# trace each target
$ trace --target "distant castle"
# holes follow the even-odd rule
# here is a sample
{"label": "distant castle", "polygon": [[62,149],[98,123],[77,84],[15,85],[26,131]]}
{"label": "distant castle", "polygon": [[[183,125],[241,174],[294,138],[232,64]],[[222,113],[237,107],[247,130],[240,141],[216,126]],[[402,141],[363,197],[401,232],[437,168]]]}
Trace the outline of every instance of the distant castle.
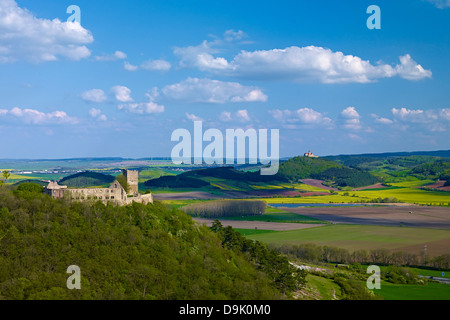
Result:
{"label": "distant castle", "polygon": [[310,150],[306,153],[304,153],[304,156],[307,157],[314,158],[318,158],[318,156],[313,154]]}
{"label": "distant castle", "polygon": [[135,202],[146,204],[149,203],[153,203],[153,198],[152,194],[139,194],[138,189],[138,170],[133,170],[123,169],[123,174],[126,178],[129,188],[128,193],[116,179],[108,188],[69,188],[66,186],[60,185],[55,181],[50,182],[44,189],[44,193],[48,194],[53,198],[60,199],[67,196],[69,199],[81,201],[92,200],[99,200],[105,203],[110,202],[122,205],[128,204]]}

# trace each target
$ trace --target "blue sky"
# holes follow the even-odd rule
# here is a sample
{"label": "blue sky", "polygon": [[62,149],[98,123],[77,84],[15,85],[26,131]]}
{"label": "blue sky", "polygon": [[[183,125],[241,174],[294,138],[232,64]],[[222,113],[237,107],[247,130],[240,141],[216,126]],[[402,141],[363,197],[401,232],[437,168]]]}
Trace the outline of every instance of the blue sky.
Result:
{"label": "blue sky", "polygon": [[[174,129],[183,128],[193,131],[193,120],[203,120],[204,128],[276,129],[280,129],[280,157],[294,156],[310,150],[319,155],[450,149],[450,0],[370,1],[169,1],[0,0],[0,158],[55,158],[112,156],[133,157],[168,156],[176,143],[169,140]],[[373,3],[381,8],[381,29],[368,29],[366,8]],[[68,5],[78,5],[81,11],[81,25],[68,21]]]}

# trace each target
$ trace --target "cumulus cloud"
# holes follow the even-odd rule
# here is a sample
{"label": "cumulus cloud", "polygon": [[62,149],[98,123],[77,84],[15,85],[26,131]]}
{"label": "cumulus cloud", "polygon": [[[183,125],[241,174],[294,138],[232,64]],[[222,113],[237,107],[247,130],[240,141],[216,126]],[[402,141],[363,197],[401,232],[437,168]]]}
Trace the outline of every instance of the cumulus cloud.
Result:
{"label": "cumulus cloud", "polygon": [[130,64],[129,62],[125,61],[124,64],[124,69],[128,71],[137,71],[139,67],[135,65]]}
{"label": "cumulus cloud", "polygon": [[203,41],[200,45],[181,48],[175,48],[174,52],[180,59],[180,66],[198,68],[199,70],[227,76],[233,76],[238,78],[274,80],[281,79],[302,82],[337,83],[367,83],[377,81],[378,79],[399,76],[408,80],[418,80],[431,77],[431,71],[425,69],[414,61],[409,54],[399,57],[400,63],[394,66],[379,63],[374,65],[369,61],[353,55],[345,55],[341,52],[315,46],[299,47],[293,46],[282,49],[259,50],[253,51],[242,51],[229,61],[222,57],[218,57],[214,55],[220,51],[214,47],[212,42]]}
{"label": "cumulus cloud", "polygon": [[165,60],[160,59],[156,60],[150,60],[146,61],[141,64],[141,68],[145,70],[154,71],[167,71],[171,68],[171,64],[167,61]]}
{"label": "cumulus cloud", "polygon": [[95,119],[101,121],[106,121],[107,119],[106,115],[102,114],[102,111],[100,109],[92,108],[89,112],[90,116]]}
{"label": "cumulus cloud", "polygon": [[222,104],[228,102],[263,102],[267,101],[267,97],[259,88],[252,86],[245,86],[235,82],[226,82],[217,80],[193,78],[189,78],[185,80],[175,84],[165,86],[161,91],[164,96],[170,99],[175,100],[194,103],[215,103]]}
{"label": "cumulus cloud", "polygon": [[154,90],[149,91],[151,92],[146,93],[146,97],[150,100],[147,102],[136,103],[120,104],[118,107],[119,110],[123,110],[129,112],[129,113],[142,114],[154,114],[161,113],[165,111],[165,107],[163,105],[157,104],[154,100],[157,95],[156,93],[156,96]]}
{"label": "cumulus cloud", "polygon": [[0,116],[9,116],[13,118],[18,119],[28,124],[75,124],[79,121],[74,117],[68,116],[66,112],[62,111],[56,111],[49,113],[42,112],[34,109],[23,109],[16,107],[9,110],[4,109],[0,109]]}
{"label": "cumulus cloud", "polygon": [[224,111],[220,114],[219,119],[224,122],[228,122],[232,120],[231,112],[225,111]]}
{"label": "cumulus cloud", "polygon": [[371,114],[371,118],[372,117],[374,118],[374,122],[381,124],[386,124],[384,125],[392,124],[394,121],[390,119],[381,117],[375,114]]}
{"label": "cumulus cloud", "polygon": [[196,114],[191,114],[186,112],[185,114],[186,118],[192,121],[202,121],[204,120],[200,117],[195,115]]}
{"label": "cumulus cloud", "polygon": [[397,65],[395,69],[398,75],[403,78],[409,80],[419,80],[425,78],[431,78],[432,72],[428,70],[425,70],[422,66],[418,64],[413,60],[409,54],[400,57],[400,65]]}
{"label": "cumulus cloud", "polygon": [[103,102],[107,100],[107,98],[103,90],[99,89],[93,89],[85,91],[81,94],[81,98],[86,101],[97,103],[99,103]]}
{"label": "cumulus cloud", "polygon": [[222,111],[220,115],[219,116],[219,120],[223,122],[228,122],[235,121],[244,123],[246,122],[250,122],[251,118],[247,110],[246,109],[242,109],[232,113],[228,111]]}
{"label": "cumulus cloud", "polygon": [[142,114],[149,114],[160,113],[164,112],[164,106],[151,101],[148,102],[138,103],[134,103],[122,104],[118,106],[118,110],[123,110],[131,113]]}
{"label": "cumulus cloud", "polygon": [[[327,128],[331,128],[333,126],[333,122],[330,118],[325,116],[321,113],[310,108],[300,108],[296,110],[290,110],[286,109],[284,110],[278,109],[270,110],[269,113],[276,120],[285,123],[289,124],[312,125],[323,126]],[[295,128],[295,126],[289,126],[286,128]]]}
{"label": "cumulus cloud", "polygon": [[120,51],[115,51],[115,53],[111,54],[107,54],[99,56],[95,56],[95,60],[103,62],[110,61],[122,60],[127,58],[127,56],[124,52]]}
{"label": "cumulus cloud", "polygon": [[342,117],[344,122],[343,127],[347,129],[356,130],[360,130],[362,127],[360,120],[360,116],[356,109],[353,107],[346,107],[341,113],[341,117]]}
{"label": "cumulus cloud", "polygon": [[222,70],[226,71],[230,67],[227,60],[223,58],[214,58],[213,54],[218,52],[218,50],[213,48],[210,42],[204,41],[200,44],[201,45],[184,47],[180,48],[178,47],[174,49],[174,54],[181,58],[180,65],[184,67],[194,67],[198,68],[203,71],[207,71]]}
{"label": "cumulus cloud", "polygon": [[433,112],[427,111],[429,112],[423,112],[425,111],[419,109],[415,110],[405,108],[401,108],[399,109],[393,108],[392,111],[393,116],[397,119],[402,121],[420,123],[429,122],[432,118],[436,119],[436,117]]}
{"label": "cumulus cloud", "polygon": [[91,56],[91,51],[85,46],[94,41],[91,32],[84,28],[77,22],[63,22],[58,19],[51,20],[38,18],[29,11],[25,9],[20,8],[14,0],[0,0],[0,63],[12,62],[21,60],[36,63],[58,60],[60,58],[66,58],[72,60],[79,60]]}
{"label": "cumulus cloud", "polygon": [[250,121],[250,117],[247,110],[245,109],[241,110],[238,110],[236,113],[237,118],[242,122],[248,122]]}
{"label": "cumulus cloud", "polygon": [[224,40],[228,42],[234,41],[236,40],[240,40],[248,36],[241,30],[236,31],[233,29],[229,29],[231,30],[226,30],[224,33]]}
{"label": "cumulus cloud", "polygon": [[131,96],[131,90],[128,88],[124,86],[117,85],[117,86],[112,87],[111,90],[117,100],[121,102],[129,102],[133,101],[132,97]]}
{"label": "cumulus cloud", "polygon": [[398,109],[396,108],[392,108],[392,112],[394,120],[394,122],[402,124],[408,127],[416,127],[418,128],[423,127],[431,131],[440,131],[438,132],[448,131],[450,128],[450,109],[446,108],[440,109],[431,109],[427,110],[417,109],[408,109],[403,107]]}

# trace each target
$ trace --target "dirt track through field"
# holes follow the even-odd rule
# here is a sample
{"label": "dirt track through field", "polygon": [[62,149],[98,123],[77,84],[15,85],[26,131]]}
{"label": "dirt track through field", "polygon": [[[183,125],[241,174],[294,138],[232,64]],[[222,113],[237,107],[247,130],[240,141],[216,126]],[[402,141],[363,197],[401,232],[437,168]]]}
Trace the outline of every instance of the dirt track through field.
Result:
{"label": "dirt track through field", "polygon": [[[229,226],[233,228],[244,229],[252,229],[269,230],[282,231],[303,229],[321,226],[324,224],[312,224],[290,223],[267,222],[255,221],[243,221],[233,220],[219,219],[224,227]],[[201,224],[206,224],[207,226],[211,226],[215,219],[193,218],[193,220]]]}
{"label": "dirt track through field", "polygon": [[423,227],[429,228],[450,229],[450,208],[446,207],[410,206],[403,206],[381,207],[314,207],[292,208],[279,208],[287,211],[318,219],[335,223],[394,226]]}

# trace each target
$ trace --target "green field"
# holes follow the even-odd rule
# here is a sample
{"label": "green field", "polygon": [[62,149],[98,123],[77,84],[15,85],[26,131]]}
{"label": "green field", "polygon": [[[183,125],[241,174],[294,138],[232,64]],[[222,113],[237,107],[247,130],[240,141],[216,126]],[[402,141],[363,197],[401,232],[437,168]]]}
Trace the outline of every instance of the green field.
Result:
{"label": "green field", "polygon": [[373,290],[376,294],[381,296],[387,300],[450,300],[450,285],[438,283],[430,282],[425,285],[406,285],[394,284],[383,281],[381,283],[381,289],[377,290]]}
{"label": "green field", "polygon": [[[289,244],[312,243],[323,246],[331,246],[343,248],[352,251],[360,249],[370,250],[384,248],[390,250],[400,250],[404,247],[414,245],[425,244],[429,242],[441,240],[450,238],[450,230],[441,230],[421,228],[390,227],[384,226],[356,225],[350,225],[338,224],[336,225],[328,225],[305,229],[286,231],[281,231],[274,233],[265,233],[249,235],[248,238],[268,243],[281,244]],[[450,248],[441,248],[442,254],[449,253]]]}

